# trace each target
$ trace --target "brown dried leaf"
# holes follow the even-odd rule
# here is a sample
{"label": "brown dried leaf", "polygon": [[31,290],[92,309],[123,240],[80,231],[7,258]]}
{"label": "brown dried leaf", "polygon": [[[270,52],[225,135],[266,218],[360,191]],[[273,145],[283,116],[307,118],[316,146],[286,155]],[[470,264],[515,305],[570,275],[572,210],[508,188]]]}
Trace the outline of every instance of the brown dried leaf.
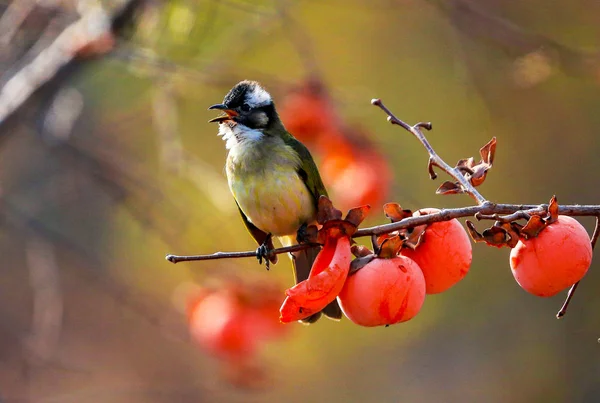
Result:
{"label": "brown dried leaf", "polygon": [[390,202],[391,203],[386,203],[383,207],[384,212],[387,218],[389,218],[392,222],[396,222],[400,221],[405,218],[412,217],[412,210],[403,209],[398,203]]}
{"label": "brown dried leaf", "polygon": [[474,242],[485,242],[483,235],[479,233],[476,229],[475,225],[470,220],[466,220],[466,223],[467,229],[470,235]]}
{"label": "brown dried leaf", "polygon": [[503,227],[493,226],[485,230],[484,230],[482,234],[485,241],[488,245],[497,247],[501,247],[507,244],[509,240],[509,237],[506,230]]}
{"label": "brown dried leaf", "polygon": [[342,236],[351,236],[357,231],[357,227],[347,221],[338,219],[334,219],[325,222],[319,232],[317,237],[318,243],[324,244],[327,238],[336,238]]}
{"label": "brown dried leaf", "polygon": [[352,253],[357,257],[364,257],[370,255],[374,254],[373,253],[369,248],[363,245],[352,245],[351,250]]}
{"label": "brown dried leaf", "polygon": [[509,223],[507,222],[503,223],[497,222],[496,225],[498,225],[502,227],[506,232],[509,238],[508,239],[506,243],[509,247],[514,248],[517,244],[519,239],[519,235],[518,228],[512,224],[519,225],[515,223]]}
{"label": "brown dried leaf", "polygon": [[473,174],[474,159],[471,157],[467,159],[462,159],[458,161],[455,168],[459,170],[464,176],[465,173],[469,174]]}
{"label": "brown dried leaf", "polygon": [[408,243],[412,244],[412,245],[415,250],[421,243],[425,242],[425,234],[427,226],[428,225],[424,224],[413,228],[408,234],[407,239],[407,245]]}
{"label": "brown dried leaf", "polygon": [[538,215],[532,215],[524,227],[520,231],[520,235],[528,239],[535,237],[545,228],[546,224],[544,220]]}
{"label": "brown dried leaf", "polygon": [[496,138],[494,137],[485,145],[480,150],[481,159],[476,165],[473,158],[463,159],[459,160],[455,168],[467,178],[474,187],[481,185],[486,179],[487,172],[492,166],[495,154],[496,146]]}
{"label": "brown dried leaf", "polygon": [[548,208],[549,218],[545,221],[549,224],[558,221],[559,204],[558,204],[556,195],[555,195],[551,198]]}
{"label": "brown dried leaf", "polygon": [[495,136],[489,142],[480,149],[480,154],[482,162],[489,165],[489,169],[490,168],[492,167],[495,155],[497,141]]}
{"label": "brown dried leaf", "polygon": [[476,187],[482,184],[486,178],[487,172],[491,166],[490,166],[486,164],[480,164],[476,166],[475,165],[473,172],[470,177],[469,180],[472,185]]}
{"label": "brown dried leaf", "polygon": [[395,235],[390,237],[386,239],[380,244],[380,248],[378,256],[384,258],[392,258],[396,256],[400,251],[404,243],[404,239],[402,239],[399,235]]}
{"label": "brown dried leaf", "polygon": [[351,262],[349,271],[348,275],[352,275],[372,261],[372,260],[376,258],[377,257],[373,254],[369,254],[371,255],[362,256],[355,259]]}
{"label": "brown dried leaf", "polygon": [[457,194],[464,193],[464,191],[461,186],[457,183],[446,181],[436,190],[436,194]]}
{"label": "brown dried leaf", "polygon": [[317,222],[322,225],[326,222],[330,220],[341,220],[342,216],[342,212],[334,207],[330,199],[323,195],[321,195],[318,202]]}
{"label": "brown dried leaf", "polygon": [[345,222],[346,221],[357,227],[359,226],[362,221],[363,221],[370,210],[371,207],[368,205],[364,205],[359,207],[353,208],[349,210],[345,218]]}

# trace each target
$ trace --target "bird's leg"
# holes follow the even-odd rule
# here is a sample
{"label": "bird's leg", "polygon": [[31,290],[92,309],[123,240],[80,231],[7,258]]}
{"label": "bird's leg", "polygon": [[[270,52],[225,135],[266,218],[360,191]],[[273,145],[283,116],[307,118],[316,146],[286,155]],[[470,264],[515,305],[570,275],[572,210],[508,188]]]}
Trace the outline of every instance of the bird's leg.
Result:
{"label": "bird's leg", "polygon": [[269,255],[272,250],[271,246],[272,234],[268,233],[262,244],[257,248],[256,252],[256,256],[261,266],[264,257],[266,268],[268,271],[270,268],[270,262]]}
{"label": "bird's leg", "polygon": [[299,244],[308,243],[309,243],[311,239],[308,229],[308,225],[307,223],[303,223],[298,229],[296,239]]}

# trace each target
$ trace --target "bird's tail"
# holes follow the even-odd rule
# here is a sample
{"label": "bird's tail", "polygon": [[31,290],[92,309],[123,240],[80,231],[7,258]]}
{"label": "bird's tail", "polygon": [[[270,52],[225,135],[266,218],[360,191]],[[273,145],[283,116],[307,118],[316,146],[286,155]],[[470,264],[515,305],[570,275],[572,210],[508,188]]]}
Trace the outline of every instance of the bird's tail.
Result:
{"label": "bird's tail", "polygon": [[[307,279],[313,264],[321,248],[317,246],[316,247],[310,248],[295,252],[290,253],[294,270],[296,284]],[[335,299],[330,303],[321,311],[301,320],[302,323],[309,324],[316,322],[321,316],[323,314],[330,319],[338,321],[342,316],[342,311],[336,299]],[[294,241],[292,237],[281,237],[280,239],[283,245],[286,246],[292,245]]]}

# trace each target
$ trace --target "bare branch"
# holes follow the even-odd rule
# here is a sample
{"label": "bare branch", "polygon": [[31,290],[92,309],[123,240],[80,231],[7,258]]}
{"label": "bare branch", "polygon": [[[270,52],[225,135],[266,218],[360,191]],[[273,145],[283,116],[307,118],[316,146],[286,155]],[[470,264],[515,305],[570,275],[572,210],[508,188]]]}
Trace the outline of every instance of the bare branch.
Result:
{"label": "bare branch", "polygon": [[380,99],[374,99],[370,102],[384,111],[388,116],[389,122],[400,126],[415,136],[425,148],[429,155],[429,170],[430,176],[433,180],[437,176],[433,170],[433,166],[437,166],[457,181],[466,193],[470,195],[477,203],[481,205],[487,202],[487,201],[464,176],[461,172],[447,164],[435,151],[422,132],[421,128],[428,130],[432,129],[431,123],[420,122],[412,126],[397,118],[383,103]]}
{"label": "bare branch", "polygon": [[[420,225],[443,221],[447,221],[457,218],[478,216],[484,219],[496,219],[495,216],[517,213],[531,215],[547,212],[548,204],[533,205],[498,204],[487,202],[481,205],[450,209],[444,209],[438,212],[417,217],[409,217],[393,223],[358,229],[352,237],[354,238],[384,234],[403,229],[412,228]],[[257,257],[256,251],[246,251],[244,252],[219,252],[208,255],[199,255],[187,256],[167,255],[166,259],[174,264],[183,261],[213,260],[217,259],[232,258]],[[559,213],[563,215],[576,216],[593,216],[600,217],[600,205],[564,205],[559,207]],[[315,245],[301,244],[272,250],[270,254],[278,254],[302,250]]]}

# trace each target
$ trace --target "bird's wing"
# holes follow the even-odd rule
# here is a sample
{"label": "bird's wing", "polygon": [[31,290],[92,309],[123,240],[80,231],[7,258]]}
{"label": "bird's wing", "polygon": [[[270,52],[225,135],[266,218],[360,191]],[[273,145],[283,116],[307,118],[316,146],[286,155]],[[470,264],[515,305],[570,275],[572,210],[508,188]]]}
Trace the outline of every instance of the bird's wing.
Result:
{"label": "bird's wing", "polygon": [[298,153],[301,161],[301,165],[298,169],[298,173],[313,197],[315,208],[317,207],[319,198],[322,195],[326,196],[328,195],[319,173],[318,169],[308,149],[303,144],[293,137],[289,136],[284,138],[285,143]]}
{"label": "bird's wing", "polygon": [[[247,217],[240,207],[236,199],[236,204],[237,206],[243,221],[248,231],[256,241],[258,245],[262,245],[267,237],[269,235],[258,228],[253,224],[249,221]],[[273,255],[269,260],[273,263],[277,263],[277,255]],[[269,249],[274,249],[274,245],[271,239],[268,244]]]}

